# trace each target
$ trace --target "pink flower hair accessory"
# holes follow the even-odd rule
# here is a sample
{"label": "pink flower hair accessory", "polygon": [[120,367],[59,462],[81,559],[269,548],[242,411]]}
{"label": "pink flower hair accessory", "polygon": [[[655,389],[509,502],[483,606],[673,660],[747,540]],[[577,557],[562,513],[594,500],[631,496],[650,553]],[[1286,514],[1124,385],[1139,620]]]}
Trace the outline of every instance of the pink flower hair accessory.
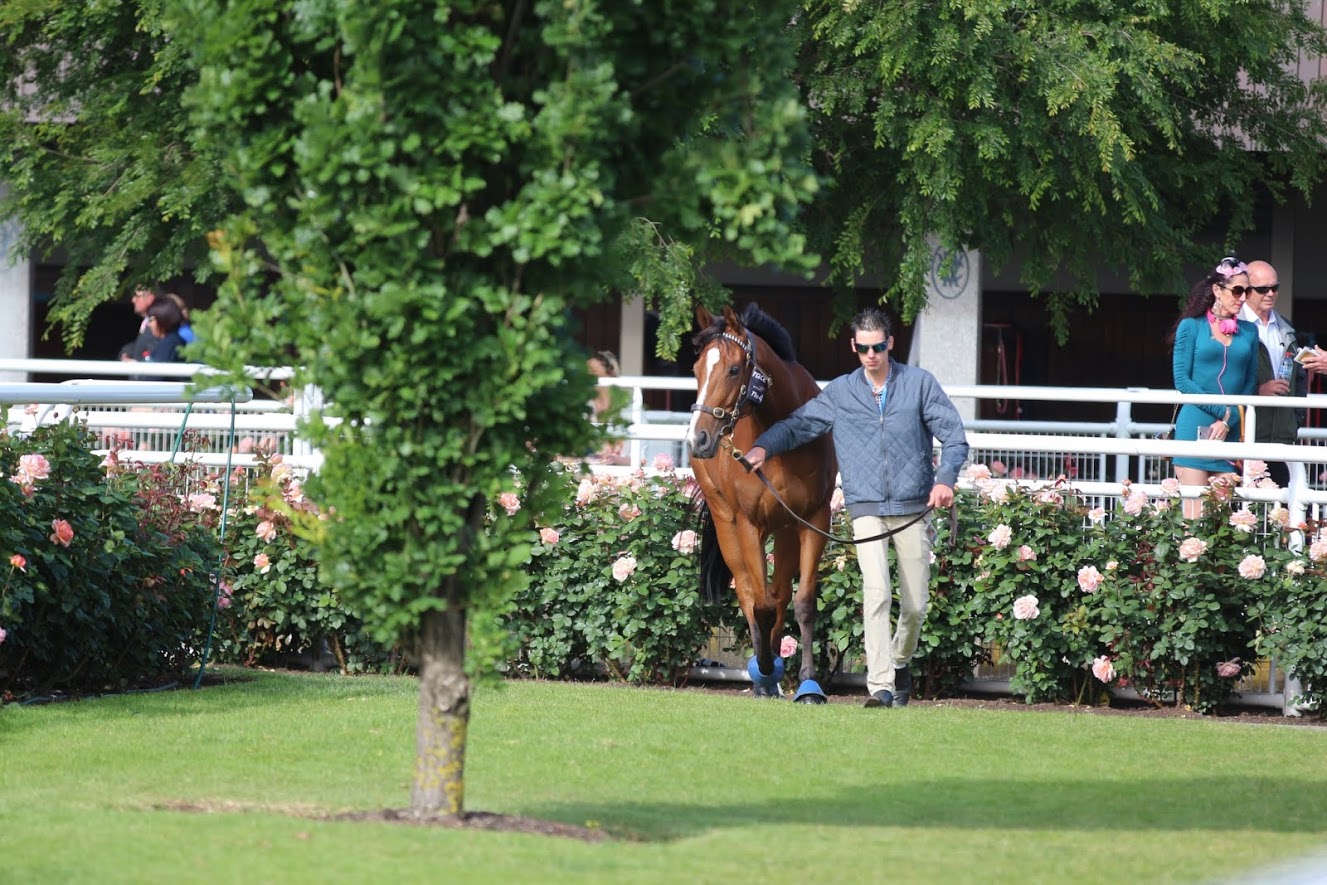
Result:
{"label": "pink flower hair accessory", "polygon": [[1248,271],[1247,265],[1233,257],[1226,257],[1216,267],[1214,272],[1221,277],[1228,279],[1235,275],[1242,274],[1246,274]]}

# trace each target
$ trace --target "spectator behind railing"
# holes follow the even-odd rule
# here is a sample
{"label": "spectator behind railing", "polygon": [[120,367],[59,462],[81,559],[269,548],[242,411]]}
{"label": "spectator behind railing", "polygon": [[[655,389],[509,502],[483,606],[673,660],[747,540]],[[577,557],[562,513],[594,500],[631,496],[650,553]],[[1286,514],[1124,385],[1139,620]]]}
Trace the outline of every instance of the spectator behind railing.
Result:
{"label": "spectator behind railing", "polygon": [[[1173,330],[1173,376],[1176,389],[1184,394],[1255,394],[1260,345],[1256,325],[1236,319],[1249,291],[1248,268],[1234,257],[1226,257],[1209,274],[1193,286],[1190,297]],[[1241,409],[1229,406],[1184,404],[1176,413],[1175,440],[1241,440]],[[1239,482],[1237,466],[1230,460],[1219,458],[1175,457],[1174,462],[1176,476],[1183,485],[1207,486],[1214,475],[1230,474],[1232,482]],[[1201,515],[1201,500],[1185,499],[1184,515],[1193,519]]]}
{"label": "spectator behind railing", "polygon": [[[610,424],[620,415],[622,406],[617,400],[622,396],[621,389],[601,386],[589,404],[593,421],[598,424]],[[629,463],[624,448],[624,440],[613,440],[605,443],[599,451],[586,458],[590,463],[608,465],[623,465]],[[620,377],[620,365],[615,355],[608,351],[598,351],[587,360],[587,366],[591,374],[597,377]]]}
{"label": "spectator behind railing", "polygon": [[[180,352],[185,343],[178,331],[183,319],[181,312],[174,302],[166,298],[159,298],[148,308],[147,315],[148,330],[152,336],[153,342],[149,351],[143,361],[156,363],[181,362]],[[145,380],[171,380],[170,378],[147,376]]]}
{"label": "spectator behind railing", "polygon": [[121,347],[118,353],[120,361],[141,361],[147,358],[154,344],[154,338],[148,327],[147,313],[149,309],[158,299],[157,289],[140,284],[135,288],[131,296],[131,301],[135,314],[142,318],[135,338]]}

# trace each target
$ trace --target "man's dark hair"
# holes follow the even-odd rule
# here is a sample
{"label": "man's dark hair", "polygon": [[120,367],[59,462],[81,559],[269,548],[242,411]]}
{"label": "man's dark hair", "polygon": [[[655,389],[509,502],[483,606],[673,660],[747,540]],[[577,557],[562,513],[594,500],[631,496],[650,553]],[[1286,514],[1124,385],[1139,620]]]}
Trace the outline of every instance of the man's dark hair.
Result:
{"label": "man's dark hair", "polygon": [[851,327],[854,339],[859,331],[882,331],[886,340],[892,335],[892,320],[887,312],[878,307],[868,307],[859,312],[852,320]]}
{"label": "man's dark hair", "polygon": [[156,319],[158,328],[163,334],[169,334],[178,330],[183,320],[182,313],[177,305],[169,299],[162,298],[157,300],[148,308],[147,316]]}

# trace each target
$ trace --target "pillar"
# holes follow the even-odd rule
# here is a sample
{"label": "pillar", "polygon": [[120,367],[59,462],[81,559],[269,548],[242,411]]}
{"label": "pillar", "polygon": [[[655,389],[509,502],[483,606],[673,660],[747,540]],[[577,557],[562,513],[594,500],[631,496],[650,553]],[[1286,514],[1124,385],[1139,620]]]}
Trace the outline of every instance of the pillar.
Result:
{"label": "pillar", "polygon": [[[946,388],[956,385],[976,385],[980,383],[981,334],[982,330],[980,253],[974,250],[959,250],[952,253],[931,239],[931,260],[926,282],[928,303],[915,322],[909,362],[930,371]],[[976,399],[969,397],[955,397],[953,402],[965,420],[975,419],[978,413]]]}

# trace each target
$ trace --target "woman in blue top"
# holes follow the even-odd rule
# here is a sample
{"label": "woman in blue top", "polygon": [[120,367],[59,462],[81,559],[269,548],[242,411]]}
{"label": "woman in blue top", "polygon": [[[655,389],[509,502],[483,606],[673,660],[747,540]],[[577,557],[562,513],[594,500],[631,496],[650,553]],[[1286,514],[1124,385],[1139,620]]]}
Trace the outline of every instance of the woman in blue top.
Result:
{"label": "woman in blue top", "polygon": [[[1194,287],[1173,332],[1173,376],[1176,389],[1183,393],[1251,395],[1256,392],[1259,344],[1256,325],[1236,318],[1250,290],[1246,265],[1229,256]],[[1215,440],[1240,439],[1240,411],[1236,406],[1183,404],[1176,417],[1175,438],[1181,440],[1211,439]],[[1229,474],[1237,468],[1229,459],[1174,458],[1176,478],[1184,485],[1208,486],[1212,474]],[[1201,514],[1201,501],[1185,500],[1185,517],[1195,517]]]}

